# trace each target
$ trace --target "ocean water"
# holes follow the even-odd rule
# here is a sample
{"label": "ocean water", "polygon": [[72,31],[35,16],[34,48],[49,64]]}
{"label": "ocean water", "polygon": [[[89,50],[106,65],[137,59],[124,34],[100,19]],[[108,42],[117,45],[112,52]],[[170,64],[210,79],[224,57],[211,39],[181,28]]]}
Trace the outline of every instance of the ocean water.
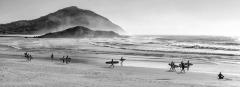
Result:
{"label": "ocean water", "polygon": [[227,74],[236,75],[240,76],[240,42],[239,38],[235,37],[211,36],[178,36],[148,35],[143,36],[133,36],[122,38],[106,38],[76,39],[58,38],[56,39],[52,38],[46,39],[34,38],[12,37],[0,37],[0,48],[2,48],[1,53],[8,53],[14,50],[14,52],[22,52],[26,51],[39,53],[44,52],[56,51],[69,52],[76,56],[81,55],[78,53],[82,53],[86,52],[90,54],[100,54],[116,56],[114,55],[123,56],[128,60],[126,65],[131,66],[143,67],[156,68],[163,68],[168,69],[169,67],[167,64],[171,61],[178,63],[181,61],[185,61],[189,60],[194,64],[191,69],[191,71],[196,72],[212,73],[217,74],[215,73],[223,72]]}

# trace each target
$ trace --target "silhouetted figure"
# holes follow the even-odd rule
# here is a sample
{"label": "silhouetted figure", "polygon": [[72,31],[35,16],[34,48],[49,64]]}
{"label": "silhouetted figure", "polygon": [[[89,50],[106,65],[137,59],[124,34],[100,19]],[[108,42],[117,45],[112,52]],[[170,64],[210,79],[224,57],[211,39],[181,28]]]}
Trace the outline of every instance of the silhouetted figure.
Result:
{"label": "silhouetted figure", "polygon": [[71,58],[67,56],[66,59],[66,64],[70,63],[71,62]]}
{"label": "silhouetted figure", "polygon": [[106,64],[110,64],[110,68],[114,68],[114,64],[118,64],[120,62],[118,61],[114,61],[113,59],[110,61],[105,62]]}
{"label": "silhouetted figure", "polygon": [[114,68],[114,62],[112,58],[110,67]]}
{"label": "silhouetted figure", "polygon": [[30,62],[33,58],[32,55],[29,55],[29,60]]}
{"label": "silhouetted figure", "polygon": [[170,64],[169,62],[170,68],[171,71],[176,71],[175,68],[175,64],[172,60]]}
{"label": "silhouetted figure", "polygon": [[221,73],[221,71],[218,75],[218,79],[223,79],[224,77]]}
{"label": "silhouetted figure", "polygon": [[27,61],[29,61],[29,57],[27,53],[26,57]]}
{"label": "silhouetted figure", "polygon": [[68,62],[70,63],[71,62],[71,58],[68,58]]}
{"label": "silhouetted figure", "polygon": [[66,59],[65,63],[66,62],[67,65],[68,63],[68,55],[67,55]]}
{"label": "silhouetted figure", "polygon": [[65,62],[65,57],[64,55],[61,59],[64,64]]}
{"label": "silhouetted figure", "polygon": [[121,62],[121,66],[123,66],[123,62],[127,59],[124,59],[122,56],[120,60]]}
{"label": "silhouetted figure", "polygon": [[24,53],[24,55],[27,60],[27,61],[31,61],[32,57],[29,53],[25,52],[27,53]]}
{"label": "silhouetted figure", "polygon": [[28,60],[29,57],[29,54],[26,52],[25,51],[24,56],[27,60],[28,62],[29,58]]}
{"label": "silhouetted figure", "polygon": [[53,52],[51,55],[51,61],[53,61],[54,57]]}
{"label": "silhouetted figure", "polygon": [[181,68],[181,72],[185,72],[185,63],[184,65],[183,61],[181,61],[180,65],[182,69]]}
{"label": "silhouetted figure", "polygon": [[24,57],[27,57],[27,54],[29,53],[25,52],[24,55]]}
{"label": "silhouetted figure", "polygon": [[188,59],[187,64],[187,69],[189,72],[190,65],[190,61]]}

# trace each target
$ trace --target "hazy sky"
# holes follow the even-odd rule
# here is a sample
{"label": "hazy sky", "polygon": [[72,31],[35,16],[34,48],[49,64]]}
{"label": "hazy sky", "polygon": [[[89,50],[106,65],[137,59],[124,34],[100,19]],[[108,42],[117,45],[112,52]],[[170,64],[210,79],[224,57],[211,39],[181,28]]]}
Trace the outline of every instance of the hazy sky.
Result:
{"label": "hazy sky", "polygon": [[91,10],[111,20],[111,21],[125,29],[128,33],[133,34],[163,34],[194,35],[219,35],[236,36],[240,36],[240,0],[0,0],[0,23],[7,23],[18,20],[33,19],[37,18],[58,10],[59,9],[70,6],[78,6],[79,8]]}

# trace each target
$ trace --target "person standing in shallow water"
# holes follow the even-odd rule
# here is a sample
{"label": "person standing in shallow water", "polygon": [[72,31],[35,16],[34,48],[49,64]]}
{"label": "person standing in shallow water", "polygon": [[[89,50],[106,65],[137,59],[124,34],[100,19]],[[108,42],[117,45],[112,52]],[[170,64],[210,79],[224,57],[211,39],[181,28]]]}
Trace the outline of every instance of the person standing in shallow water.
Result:
{"label": "person standing in shallow water", "polygon": [[218,79],[223,79],[224,77],[221,73],[221,71],[218,75]]}

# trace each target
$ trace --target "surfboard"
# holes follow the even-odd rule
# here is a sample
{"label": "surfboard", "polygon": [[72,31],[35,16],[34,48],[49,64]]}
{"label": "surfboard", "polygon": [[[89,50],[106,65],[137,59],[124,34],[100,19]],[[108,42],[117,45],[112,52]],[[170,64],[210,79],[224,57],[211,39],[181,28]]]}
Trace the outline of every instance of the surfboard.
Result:
{"label": "surfboard", "polygon": [[[184,63],[184,65],[189,65],[187,64],[189,63]],[[190,63],[189,64],[191,66],[194,64]]]}
{"label": "surfboard", "polygon": [[127,59],[120,59],[120,61],[125,61]]}
{"label": "surfboard", "polygon": [[[180,67],[178,65],[174,65],[174,67]],[[170,62],[168,65],[171,66]]]}
{"label": "surfboard", "polygon": [[120,62],[118,61],[107,61],[106,64],[118,64]]}

